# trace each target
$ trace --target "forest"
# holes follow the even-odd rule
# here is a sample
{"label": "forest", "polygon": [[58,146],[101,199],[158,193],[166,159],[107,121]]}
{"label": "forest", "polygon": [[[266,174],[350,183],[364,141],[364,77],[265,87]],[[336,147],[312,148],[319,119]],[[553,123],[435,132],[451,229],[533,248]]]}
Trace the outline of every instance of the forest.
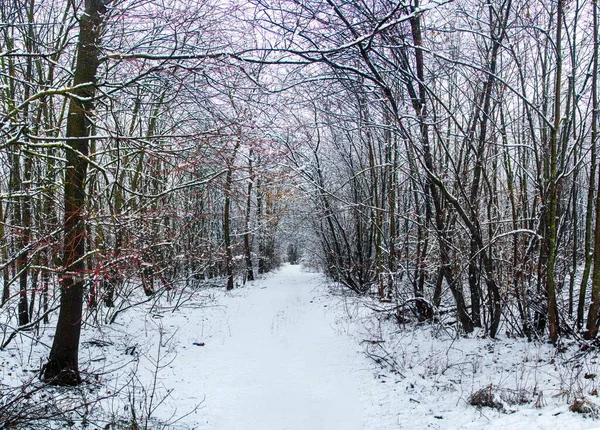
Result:
{"label": "forest", "polygon": [[[600,300],[599,5],[595,0],[0,0],[0,363],[16,352],[22,357],[42,339],[49,344],[26,365],[36,369],[35,396],[49,387],[77,387],[92,378],[82,357],[82,331],[91,326],[103,331],[141,306],[152,312],[163,303],[183,303],[198,292],[233,291],[272,276],[284,263],[318,270],[345,295],[368,305],[374,320],[384,316],[395,327],[444,327],[452,337],[496,342],[511,338],[589,357],[599,349]],[[26,383],[9,378],[0,369],[0,429],[32,422],[15,412]]]}

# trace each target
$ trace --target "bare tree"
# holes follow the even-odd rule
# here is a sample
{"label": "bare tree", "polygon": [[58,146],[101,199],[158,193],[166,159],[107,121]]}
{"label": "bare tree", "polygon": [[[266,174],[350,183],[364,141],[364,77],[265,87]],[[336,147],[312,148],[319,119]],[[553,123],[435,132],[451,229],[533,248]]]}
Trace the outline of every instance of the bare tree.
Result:
{"label": "bare tree", "polygon": [[107,4],[106,0],[86,0],[84,13],[80,19],[80,30],[77,51],[77,59],[73,81],[73,90],[70,101],[66,135],[68,146],[64,198],[64,248],[63,261],[64,271],[61,282],[61,306],[52,348],[44,372],[44,379],[52,384],[63,385],[78,385],[81,381],[78,365],[79,338],[81,330],[85,263],[84,259],[85,249],[85,185],[87,173],[91,128],[90,115],[92,115],[96,75],[100,62],[99,44]]}

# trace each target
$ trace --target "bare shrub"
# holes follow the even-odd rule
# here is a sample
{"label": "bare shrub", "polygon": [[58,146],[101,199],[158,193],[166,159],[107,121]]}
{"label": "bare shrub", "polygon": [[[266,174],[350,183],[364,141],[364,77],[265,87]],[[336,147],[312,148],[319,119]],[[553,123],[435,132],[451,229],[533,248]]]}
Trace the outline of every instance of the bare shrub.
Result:
{"label": "bare shrub", "polygon": [[570,411],[578,413],[595,418],[597,418],[600,410],[600,407],[596,404],[584,397],[579,397],[574,399],[574,403],[569,407]]}
{"label": "bare shrub", "polygon": [[469,405],[475,406],[479,409],[484,407],[488,407],[500,410],[504,410],[504,405],[500,399],[495,394],[493,385],[491,384],[472,394],[469,398]]}

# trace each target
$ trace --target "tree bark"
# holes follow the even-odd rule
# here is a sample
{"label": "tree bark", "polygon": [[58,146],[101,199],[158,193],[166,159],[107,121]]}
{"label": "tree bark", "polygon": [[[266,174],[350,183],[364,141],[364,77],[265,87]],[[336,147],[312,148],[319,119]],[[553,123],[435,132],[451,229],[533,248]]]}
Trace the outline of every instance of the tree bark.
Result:
{"label": "tree bark", "polygon": [[73,85],[77,87],[70,101],[66,132],[67,140],[66,168],[64,188],[64,221],[63,260],[64,272],[61,282],[61,295],[59,316],[55,335],[51,351],[43,372],[43,379],[50,384],[59,385],[76,385],[82,382],[78,367],[78,354],[81,325],[84,283],[85,223],[84,213],[85,203],[85,182],[87,174],[87,161],[90,139],[91,122],[89,118],[93,107],[93,98],[95,94],[95,78],[99,63],[99,50],[98,46],[107,0],[85,0],[85,10],[80,19],[80,29]]}
{"label": "tree bark", "polygon": [[7,302],[10,297],[9,279],[8,266],[6,266],[8,261],[7,246],[6,247],[7,242],[5,234],[5,227],[3,208],[3,203],[0,199],[0,239],[1,243],[0,248],[0,262],[5,265],[2,269],[3,288],[2,293],[2,298],[0,304],[1,307]]}
{"label": "tree bark", "polygon": [[557,233],[558,193],[558,140],[561,121],[561,106],[560,99],[562,71],[561,39],[562,35],[563,0],[559,0],[558,4],[556,36],[556,67],[554,105],[554,120],[550,138],[550,153],[547,203],[548,207],[546,214],[547,224],[547,236],[544,241],[547,248],[546,291],[548,308],[548,319],[550,339],[554,344],[558,340],[559,332],[559,325],[556,295],[556,287],[555,270],[557,254]]}
{"label": "tree bark", "polygon": [[[596,197],[596,215],[594,239],[593,265],[592,280],[592,298],[587,318],[587,331],[584,336],[588,339],[592,339],[596,337],[598,330],[598,312],[600,308],[600,192]],[[598,100],[598,75],[599,71],[598,64],[599,47],[598,20],[598,0],[594,0],[592,4],[593,9],[594,45],[594,49],[592,87],[592,101],[593,105],[592,120],[592,147],[597,146],[598,132],[598,116],[600,112]],[[598,173],[598,186],[600,190],[600,170]],[[595,178],[590,178],[590,182],[593,182]]]}
{"label": "tree bark", "polygon": [[235,145],[231,158],[227,163],[227,168],[225,188],[225,198],[223,220],[224,237],[226,257],[226,290],[232,290],[234,286],[233,261],[233,256],[231,238],[231,198],[233,183],[233,172],[236,155],[241,143],[241,138],[238,138]]}
{"label": "tree bark", "polygon": [[249,177],[247,186],[245,224],[244,244],[245,252],[246,274],[246,279],[249,281],[255,281],[252,259],[251,234],[250,229],[253,183],[254,179],[253,168],[253,152],[250,148],[248,161]]}

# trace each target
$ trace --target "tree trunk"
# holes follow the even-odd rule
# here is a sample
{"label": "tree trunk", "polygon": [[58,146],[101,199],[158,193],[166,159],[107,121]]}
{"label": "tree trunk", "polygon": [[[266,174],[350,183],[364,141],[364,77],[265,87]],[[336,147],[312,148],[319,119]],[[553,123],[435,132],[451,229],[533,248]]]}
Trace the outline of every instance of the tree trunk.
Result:
{"label": "tree trunk", "polygon": [[420,129],[424,164],[427,170],[427,182],[435,210],[435,224],[440,251],[441,273],[446,280],[455,300],[458,319],[463,330],[467,333],[471,333],[474,328],[473,322],[468,312],[462,289],[455,276],[450,256],[451,242],[445,228],[447,223],[444,207],[444,194],[437,188],[440,184],[434,184],[433,178],[435,170],[429,139],[427,112],[424,64],[423,52],[420,48],[422,44],[421,24],[419,14],[410,19],[413,42],[415,46],[415,57],[418,82],[418,96],[412,87],[407,89],[413,100],[413,105],[420,123]]}
{"label": "tree trunk", "polygon": [[[592,282],[592,298],[587,318],[587,331],[584,336],[588,339],[592,339],[596,337],[598,330],[598,312],[600,308],[600,192],[596,197],[596,215],[594,239],[593,265]],[[598,0],[594,0],[592,4],[593,9],[594,35],[594,50],[592,84],[592,101],[593,105],[592,118],[592,147],[597,146],[598,132],[598,116],[600,113],[598,101],[598,87],[597,83],[599,70],[598,65],[599,46],[598,23]],[[598,175],[598,186],[600,190],[600,169]],[[591,183],[596,178],[590,178]]]}
{"label": "tree trunk", "polygon": [[245,226],[244,243],[246,270],[246,280],[251,281],[255,280],[252,261],[251,234],[250,229],[252,195],[253,183],[254,179],[252,161],[253,153],[252,149],[250,149],[248,161],[249,175],[247,187],[246,203]]}
{"label": "tree trunk", "polygon": [[[386,148],[387,152],[387,166],[389,178],[389,191],[388,195],[389,203],[389,246],[388,269],[388,275],[386,293],[386,300],[392,300],[394,293],[394,289],[396,285],[396,250],[395,243],[397,239],[396,212],[397,176],[398,165],[397,154],[397,136],[390,131],[386,132],[387,138]],[[389,123],[389,119],[386,114],[386,123]]]}
{"label": "tree trunk", "polygon": [[6,303],[10,297],[9,278],[8,268],[7,264],[8,260],[7,245],[6,247],[7,242],[5,234],[5,222],[3,210],[3,203],[0,199],[0,241],[1,245],[0,250],[1,259],[0,261],[4,266],[2,269],[2,275],[3,283],[2,298],[0,303],[0,307]]}
{"label": "tree trunk", "polygon": [[224,237],[226,257],[226,274],[227,278],[226,285],[226,290],[232,290],[234,286],[233,263],[233,256],[231,238],[231,198],[233,182],[233,173],[235,158],[241,142],[239,136],[235,145],[231,159],[227,163],[227,170],[225,188],[225,199],[223,221]]}
{"label": "tree trunk", "polygon": [[[22,204],[25,198],[17,196],[14,200],[13,219],[13,224],[20,226],[18,238],[16,242],[18,246],[18,255],[16,259],[15,278],[10,281],[8,285],[17,278],[19,279],[18,302],[18,318],[19,326],[23,326],[29,324],[27,298],[27,256],[28,258],[26,237],[27,235],[27,228],[23,220]],[[23,182],[21,176],[21,161],[18,147],[15,147],[12,156],[12,165],[10,175],[11,176],[10,183],[11,191],[20,194],[23,192]]]}
{"label": "tree trunk", "polygon": [[262,180],[258,176],[256,184],[257,204],[256,213],[257,221],[260,227],[259,233],[258,256],[258,273],[261,274],[267,273],[267,268],[265,258],[265,235],[266,237],[265,229],[263,225],[264,218],[263,211],[263,196],[264,192],[262,186]]}
{"label": "tree trunk", "polygon": [[21,222],[22,230],[20,240],[21,251],[17,261],[17,271],[19,274],[19,303],[18,307],[19,321],[19,326],[23,326],[29,324],[28,289],[28,266],[29,254],[28,249],[30,241],[31,225],[31,205],[29,193],[29,189],[31,180],[31,166],[32,162],[31,155],[26,154],[24,164],[24,176],[21,188],[23,195],[21,198]]}
{"label": "tree trunk", "polygon": [[546,290],[548,309],[548,319],[550,339],[554,344],[557,340],[559,335],[559,321],[556,296],[556,287],[555,270],[557,254],[557,231],[558,197],[559,180],[557,171],[558,157],[558,142],[561,112],[560,101],[561,80],[562,76],[561,43],[563,8],[563,0],[559,0],[558,5],[556,36],[556,67],[554,102],[554,120],[550,138],[550,152],[547,202],[548,208],[546,213],[547,225],[547,236],[544,241],[547,249]]}
{"label": "tree trunk", "polygon": [[89,119],[93,106],[95,76],[99,65],[99,50],[98,46],[107,0],[85,0],[85,10],[81,17],[76,65],[73,84],[78,87],[73,92],[75,96],[70,100],[66,134],[67,138],[66,168],[64,188],[64,220],[63,261],[64,271],[61,282],[61,292],[60,309],[55,336],[49,357],[44,369],[43,379],[52,385],[76,385],[82,382],[78,367],[78,352],[81,327],[84,283],[85,223],[84,215],[85,201],[85,181],[87,174],[87,160],[91,124]]}

